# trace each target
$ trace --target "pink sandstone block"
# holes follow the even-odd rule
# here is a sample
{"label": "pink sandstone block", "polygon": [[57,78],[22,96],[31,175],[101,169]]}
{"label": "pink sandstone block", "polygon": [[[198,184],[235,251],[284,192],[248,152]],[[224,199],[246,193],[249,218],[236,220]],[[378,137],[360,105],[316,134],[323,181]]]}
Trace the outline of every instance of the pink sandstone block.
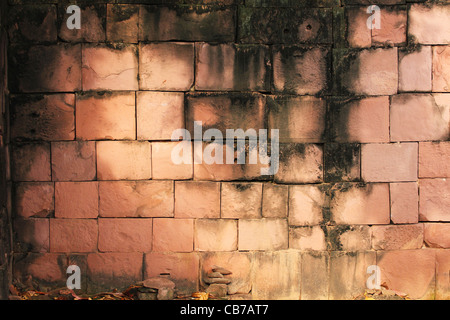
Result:
{"label": "pink sandstone block", "polygon": [[94,181],[90,182],[55,182],[55,218],[70,218],[74,219],[77,218],[81,219],[98,218],[98,202],[99,198],[98,187],[98,182]]}
{"label": "pink sandstone block", "polygon": [[391,221],[395,224],[414,223],[418,223],[418,205],[419,201],[418,188],[418,184],[415,182],[407,182],[405,183],[390,183],[390,193],[391,215]]}
{"label": "pink sandstone block", "polygon": [[221,188],[220,183],[204,181],[175,181],[175,207],[174,218],[220,218],[220,192]]}
{"label": "pink sandstone block", "polygon": [[162,218],[155,218],[153,221],[153,251],[160,252],[193,252],[194,234],[194,219],[184,219]]}

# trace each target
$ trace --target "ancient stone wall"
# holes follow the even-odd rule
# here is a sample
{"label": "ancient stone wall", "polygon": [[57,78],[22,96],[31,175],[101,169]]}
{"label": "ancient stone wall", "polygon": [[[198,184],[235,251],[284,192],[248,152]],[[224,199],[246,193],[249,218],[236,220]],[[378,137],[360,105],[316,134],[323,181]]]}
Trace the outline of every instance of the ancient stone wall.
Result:
{"label": "ancient stone wall", "polygon": [[[369,0],[149,0],[41,1],[9,0],[8,80],[10,93],[11,177],[13,183],[14,281],[40,285],[40,289],[65,286],[68,265],[78,265],[81,270],[82,290],[92,292],[124,287],[150,277],[164,275],[175,281],[179,292],[188,293],[207,288],[207,275],[215,265],[230,270],[232,282],[226,286],[230,296],[258,299],[350,299],[364,292],[370,275],[367,268],[377,265],[383,286],[403,292],[415,299],[449,299],[450,293],[450,5],[449,1]],[[268,165],[262,161],[230,164],[192,160],[214,148],[216,159],[234,147],[199,141],[190,142],[182,155],[191,161],[176,163],[173,158],[181,144],[171,140],[174,130],[185,127],[194,139],[194,121],[202,121],[202,130],[217,129],[225,136],[226,129],[268,130],[272,142],[276,141],[273,129],[279,129],[279,169],[272,175],[261,175]],[[69,29],[67,23],[72,14],[65,11],[70,4],[77,4],[81,10],[81,29]],[[370,29],[366,21],[375,13],[367,8],[373,4],[381,8]],[[276,145],[271,143],[270,154],[274,161]]]}

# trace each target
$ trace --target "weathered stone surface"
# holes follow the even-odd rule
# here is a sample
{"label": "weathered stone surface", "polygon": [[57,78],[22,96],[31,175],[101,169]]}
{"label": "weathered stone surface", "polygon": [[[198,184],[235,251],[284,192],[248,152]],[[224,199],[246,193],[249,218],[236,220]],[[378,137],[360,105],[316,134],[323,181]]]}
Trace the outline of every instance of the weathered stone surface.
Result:
{"label": "weathered stone surface", "polygon": [[446,179],[421,179],[419,187],[419,221],[450,221],[450,214],[447,209],[450,204],[450,180]]}
{"label": "weathered stone surface", "polygon": [[339,142],[359,142],[364,143],[389,142],[389,96],[382,96],[380,97],[356,98],[346,98],[334,97],[330,99],[327,122],[327,136],[330,141]]}
{"label": "weathered stone surface", "polygon": [[47,143],[26,143],[22,144],[13,145],[11,149],[11,172],[13,181],[51,181],[50,150],[50,145]]}
{"label": "weathered stone surface", "polygon": [[166,288],[162,288],[158,290],[157,299],[158,300],[171,300],[175,297],[175,293],[174,289]]}
{"label": "weathered stone surface", "polygon": [[233,251],[237,249],[238,245],[238,237],[237,220],[225,219],[198,219],[195,221],[194,246],[194,250],[199,251]]}
{"label": "weathered stone surface", "polygon": [[50,182],[23,182],[15,185],[14,192],[14,203],[15,213],[17,216],[25,219],[35,217],[49,217],[54,211],[54,185]]}
{"label": "weathered stone surface", "polygon": [[331,29],[332,14],[330,9],[321,9],[309,8],[301,10],[293,8],[261,8],[241,7],[239,11],[238,30],[238,41],[244,43],[331,43],[332,34]]}
{"label": "weathered stone surface", "polygon": [[136,136],[135,93],[118,92],[110,93],[78,94],[76,108],[76,131],[77,139],[86,140],[134,140]]}
{"label": "weathered stone surface", "polygon": [[383,226],[373,226],[371,229],[372,237],[372,245],[373,249],[378,250],[418,249],[422,248],[424,237],[423,224],[413,224],[411,225]]}
{"label": "weathered stone surface", "polygon": [[67,6],[62,5],[58,6],[58,21],[59,25],[58,30],[58,35],[62,40],[72,42],[102,42],[106,40],[106,4],[94,4],[90,5],[89,3],[84,4],[80,3],[76,3],[80,8],[80,14],[82,18],[82,23],[83,27],[80,29],[71,29],[67,28],[67,20],[70,15],[66,13]]}
{"label": "weathered stone surface", "polygon": [[99,213],[101,217],[173,217],[173,183],[170,181],[101,181],[99,184]]}
{"label": "weathered stone surface", "polygon": [[206,290],[206,292],[217,298],[225,297],[227,293],[227,286],[226,284],[212,283]]}
{"label": "weathered stone surface", "polygon": [[370,250],[372,248],[371,243],[371,230],[369,226],[363,225],[339,225],[335,226],[327,226],[327,235],[328,249],[335,251],[349,251],[349,252]]}
{"label": "weathered stone surface", "polygon": [[450,289],[450,250],[437,250],[436,253],[436,294],[435,298],[439,300],[446,300],[450,299],[450,293],[449,295]]}
{"label": "weathered stone surface", "polygon": [[286,219],[278,219],[265,218],[261,219],[239,219],[239,227],[238,246],[239,250],[282,250],[288,248],[288,224]]}
{"label": "weathered stone surface", "polygon": [[368,266],[372,265],[376,265],[376,253],[372,251],[354,252],[342,252],[332,251],[330,254],[330,284],[329,299],[334,300],[343,300],[352,299],[366,290],[366,282],[368,275],[366,272]]}
{"label": "weathered stone surface", "polygon": [[419,249],[417,250],[398,250],[381,252],[377,253],[377,264],[380,268],[381,278],[381,283],[384,283],[388,289],[395,290],[406,293],[411,299],[432,299],[435,291],[435,250]]}
{"label": "weathered stone surface", "polygon": [[264,45],[216,44],[199,43],[196,48],[196,57],[197,61],[196,68],[196,80],[195,86],[196,90],[245,91],[270,91],[270,67],[271,67],[269,47]]}
{"label": "weathered stone surface", "polygon": [[434,46],[433,49],[433,92],[450,92],[450,77],[449,73],[450,69],[449,70],[450,60],[450,46]]}
{"label": "weathered stone surface", "polygon": [[390,220],[389,197],[389,185],[386,183],[360,184],[356,183],[343,183],[334,185],[331,191],[330,211],[332,219],[338,224],[389,224]]}
{"label": "weathered stone surface", "polygon": [[280,251],[266,252],[256,252],[254,258],[252,277],[252,293],[253,299],[258,300],[276,299],[279,300],[298,300],[300,296],[301,266],[301,255],[299,251],[285,250]]}
{"label": "weathered stone surface", "polygon": [[72,94],[57,94],[53,95],[16,95],[12,96],[10,101],[11,109],[11,138],[17,140],[73,140],[75,136],[75,118],[74,114],[75,104],[75,96]]}
{"label": "weathered stone surface", "polygon": [[367,28],[367,22],[368,16],[366,7],[345,7],[345,14],[347,30],[347,35],[346,39],[350,47],[357,47],[359,48],[370,47],[372,43],[371,29]]}
{"label": "weathered stone surface", "polygon": [[412,4],[408,12],[408,36],[412,36],[418,42],[422,44],[446,44],[450,43],[450,28],[448,28],[448,17],[450,14],[450,5],[442,4],[431,5],[425,4]]}
{"label": "weathered stone surface", "polygon": [[324,211],[328,206],[328,200],[325,187],[313,185],[297,185],[295,186],[289,186],[289,213],[288,220],[290,226],[299,226],[318,225],[324,221]]}
{"label": "weathered stone surface", "polygon": [[380,48],[379,49],[361,50],[333,49],[334,83],[333,93],[340,94],[346,93],[361,95],[389,95],[397,93],[398,85],[398,65],[397,48],[390,48],[386,49]]}
{"label": "weathered stone surface", "polygon": [[391,221],[396,224],[409,223],[418,223],[418,205],[419,201],[418,190],[418,184],[415,182],[408,182],[406,183],[391,183],[390,186],[391,217]]}
{"label": "weathered stone surface", "polygon": [[232,274],[232,271],[229,270],[225,268],[219,266],[213,265],[212,267],[212,271],[223,275],[228,275]]}
{"label": "weathered stone surface", "polygon": [[176,92],[162,92],[140,91],[136,93],[136,106],[137,140],[171,140],[173,131],[177,129],[184,128],[184,94]]}
{"label": "weathered stone surface", "polygon": [[327,182],[350,181],[359,181],[361,178],[361,145],[356,143],[326,143],[324,146],[324,181]]}
{"label": "weathered stone surface", "polygon": [[52,179],[55,181],[79,181],[94,180],[96,176],[96,165],[95,142],[91,141],[66,141],[62,142],[51,142],[51,149]]}
{"label": "weathered stone surface", "polygon": [[198,291],[199,256],[195,253],[162,253],[153,252],[145,254],[144,263],[144,278],[150,277],[154,277],[162,275],[168,276],[175,284],[178,293],[185,294],[191,294],[194,292]]}
{"label": "weathered stone surface", "polygon": [[193,251],[194,235],[194,219],[184,219],[162,218],[155,218],[153,221],[153,241],[152,250],[159,252],[189,252]]}
{"label": "weathered stone surface", "polygon": [[226,284],[224,285],[230,284],[232,280],[228,278],[220,277],[221,278],[216,278],[204,277],[203,280],[206,284]]}
{"label": "weathered stone surface", "polygon": [[267,103],[269,109],[268,122],[269,129],[275,129],[279,130],[279,142],[285,142],[309,143],[314,142],[318,143],[323,141],[325,130],[325,117],[327,105],[324,99],[307,96],[290,96],[279,95],[268,98]]}
{"label": "weathered stone surface", "polygon": [[305,144],[292,143],[288,144],[280,144],[279,169],[274,178],[277,183],[315,183],[323,181],[323,150],[321,145],[313,144]]}
{"label": "weathered stone surface", "polygon": [[136,45],[115,43],[117,44],[87,44],[83,46],[82,65],[82,70],[83,90],[138,90],[138,50]]}
{"label": "weathered stone surface", "polygon": [[12,46],[10,49],[9,72],[8,70],[10,90],[13,92],[71,92],[81,90],[81,44],[75,45],[63,43],[52,45],[20,46]]}
{"label": "weathered stone surface", "polygon": [[275,91],[290,94],[294,94],[303,95],[307,94],[314,95],[328,92],[330,82],[331,56],[329,49],[325,48],[308,48],[289,46],[276,46],[273,50],[273,55],[274,83]]}
{"label": "weathered stone surface", "polygon": [[139,44],[139,88],[142,90],[181,91],[189,91],[194,82],[194,45],[190,43],[165,42],[161,43]]}
{"label": "weathered stone surface", "polygon": [[87,260],[88,270],[87,274],[88,278],[88,291],[94,293],[105,291],[109,291],[116,287],[119,290],[123,290],[127,288],[132,284],[138,281],[142,280],[142,269],[143,253],[133,252],[131,253],[92,253],[88,255]]}
{"label": "weathered stone surface", "polygon": [[424,223],[424,240],[425,244],[429,247],[440,248],[450,248],[450,225],[442,223]]}
{"label": "weathered stone surface", "polygon": [[263,189],[262,212],[262,216],[268,218],[283,218],[287,217],[288,211],[288,187],[283,185],[279,185],[271,183],[263,184]]}
{"label": "weathered stone surface", "polygon": [[302,253],[301,258],[301,293],[300,300],[324,300],[328,299],[329,283],[328,276],[328,272],[330,256],[328,252],[318,252],[311,251]]}
{"label": "weathered stone surface", "polygon": [[450,157],[450,142],[446,141],[442,141],[438,142],[419,142],[419,178],[450,177],[450,164],[448,160]]}
{"label": "weathered stone surface", "polygon": [[[406,44],[407,14],[406,7],[402,6],[396,6],[394,7],[386,7],[380,8],[380,29],[376,28],[372,29],[372,45],[402,45]],[[366,17],[369,16],[366,12]]]}
{"label": "weathered stone surface", "polygon": [[261,218],[262,189],[262,183],[222,183],[221,194],[221,217],[224,218],[244,219]]}
{"label": "weathered stone surface", "polygon": [[19,252],[49,252],[49,219],[15,219],[14,221],[13,228],[15,236],[14,237],[14,251],[18,253]]}
{"label": "weathered stone surface", "polygon": [[150,179],[152,176],[151,170],[152,166],[151,155],[151,144],[146,141],[97,141],[97,176],[99,180],[143,180]]}
{"label": "weathered stone surface", "polygon": [[8,19],[9,23],[8,32],[11,42],[25,42],[29,41],[34,42],[56,42],[57,38],[56,33],[56,6],[41,4],[43,5],[25,6],[15,6],[8,10]]}
{"label": "weathered stone surface", "polygon": [[195,41],[220,42],[234,41],[235,35],[235,8],[227,6],[190,6],[186,5],[170,6],[148,6],[144,5],[140,6],[139,37],[139,41],[168,41],[172,40]]}
{"label": "weathered stone surface", "polygon": [[321,226],[306,226],[302,227],[294,227],[289,228],[289,248],[293,249],[322,251],[326,250],[327,246],[324,231]]}
{"label": "weathered stone surface", "polygon": [[108,3],[107,8],[106,37],[108,41],[121,41],[129,43],[138,43],[139,25],[139,6],[135,5],[109,4]]}
{"label": "weathered stone surface", "polygon": [[418,143],[396,143],[394,144],[363,144],[361,150],[361,169],[362,179],[367,182],[405,181],[417,181],[418,163]]}
{"label": "weathered stone surface", "polygon": [[[431,46],[422,46],[416,51],[409,52],[405,50],[399,50],[399,91],[413,91],[417,92],[424,91],[431,91],[432,85],[432,50]],[[435,68],[439,68],[437,65]]]}
{"label": "weathered stone surface", "polygon": [[98,227],[96,220],[88,219],[50,219],[50,252],[63,252],[67,253],[78,252],[93,252],[97,251]]}
{"label": "weathered stone surface", "polygon": [[204,181],[175,181],[175,211],[174,216],[177,218],[220,218],[220,183]]}
{"label": "weathered stone surface", "polygon": [[152,219],[140,218],[129,219],[121,218],[117,218],[113,219],[109,218],[98,219],[98,250],[104,252],[127,252],[131,253],[136,252],[146,252],[151,251],[152,245]]}
{"label": "weathered stone surface", "polygon": [[165,179],[178,180],[191,179],[193,176],[193,158],[192,147],[187,151],[183,150],[182,156],[189,159],[188,163],[176,163],[174,160],[173,153],[179,146],[180,142],[152,142],[152,179]]}
{"label": "weathered stone surface", "polygon": [[165,288],[174,289],[175,287],[175,283],[169,279],[161,277],[152,277],[140,282],[138,282],[137,285],[141,285],[147,288],[151,288],[159,290]]}
{"label": "weathered stone surface", "polygon": [[90,182],[55,182],[55,218],[98,218],[98,201],[99,197],[98,188],[98,182],[94,181]]}
{"label": "weathered stone surface", "polygon": [[401,94],[393,96],[391,100],[390,117],[390,126],[391,141],[412,141],[435,140],[444,140],[448,139],[450,132],[449,126],[450,116],[450,94],[414,94]]}

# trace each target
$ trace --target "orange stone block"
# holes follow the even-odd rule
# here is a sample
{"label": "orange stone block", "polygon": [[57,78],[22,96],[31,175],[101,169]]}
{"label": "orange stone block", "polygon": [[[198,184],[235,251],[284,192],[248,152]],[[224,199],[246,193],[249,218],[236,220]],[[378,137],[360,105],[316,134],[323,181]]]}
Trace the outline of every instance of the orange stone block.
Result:
{"label": "orange stone block", "polygon": [[204,181],[175,181],[175,212],[174,214],[175,218],[220,218],[220,183]]}
{"label": "orange stone block", "polygon": [[152,245],[152,219],[140,218],[129,219],[119,218],[102,218],[98,220],[98,250],[102,252],[146,252],[151,251]]}
{"label": "orange stone block", "polygon": [[153,221],[153,251],[160,252],[189,252],[193,251],[194,235],[194,219],[184,219],[162,218],[155,218]]}
{"label": "orange stone block", "polygon": [[52,179],[55,181],[79,181],[94,180],[96,177],[96,167],[95,142],[91,141],[72,141],[68,142],[52,142],[51,145],[52,167]]}
{"label": "orange stone block", "polygon": [[98,182],[94,181],[90,182],[55,182],[55,218],[87,218],[98,218],[98,202],[99,198],[98,187]]}
{"label": "orange stone block", "polygon": [[89,219],[50,219],[50,252],[63,252],[67,253],[82,252],[93,252],[97,251],[98,229],[97,221]]}

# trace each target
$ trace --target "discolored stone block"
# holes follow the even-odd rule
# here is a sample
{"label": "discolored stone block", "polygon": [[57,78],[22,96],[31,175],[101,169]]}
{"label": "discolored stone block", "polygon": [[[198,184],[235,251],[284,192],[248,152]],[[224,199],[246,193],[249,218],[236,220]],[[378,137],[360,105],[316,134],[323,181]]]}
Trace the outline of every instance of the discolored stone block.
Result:
{"label": "discolored stone block", "polygon": [[77,252],[93,252],[97,251],[98,229],[97,221],[90,219],[50,219],[50,252],[64,252],[68,253]]}
{"label": "discolored stone block", "polygon": [[[380,29],[376,28],[372,29],[372,44],[377,46],[378,45],[391,45],[397,46],[406,44],[407,15],[407,11],[405,6],[394,6],[392,7],[386,7],[380,8]],[[370,15],[366,13],[367,18]]]}
{"label": "discolored stone block", "polygon": [[313,143],[323,142],[325,131],[325,118],[327,105],[324,99],[307,96],[292,96],[276,95],[278,96],[268,97],[267,102],[268,110],[268,126],[270,130],[279,130],[279,138],[280,142]]}
{"label": "discolored stone block", "polygon": [[408,36],[413,37],[418,43],[425,44],[446,44],[450,43],[450,28],[448,28],[448,17],[450,14],[450,5],[446,4],[440,4],[432,5],[415,3],[417,4],[412,4],[408,12]]}
{"label": "discolored stone block", "polygon": [[49,219],[15,219],[13,224],[15,237],[14,235],[14,252],[49,252]]}
{"label": "discolored stone block", "polygon": [[325,48],[307,48],[296,46],[275,46],[273,50],[273,69],[274,79],[273,79],[275,91],[283,93],[303,95],[307,94],[311,95],[322,94],[327,94],[330,85],[331,61],[331,55],[329,49]]}
{"label": "discolored stone block", "polygon": [[11,92],[72,92],[81,90],[81,44],[74,44],[61,43],[53,45],[15,46],[10,47],[8,78]]}
{"label": "discolored stone block", "polygon": [[412,225],[380,226],[372,226],[371,231],[372,237],[372,245],[374,250],[381,250],[418,249],[422,248],[424,237],[424,228],[423,224],[410,224]]}
{"label": "discolored stone block", "polygon": [[286,219],[261,218],[263,219],[240,219],[239,223],[238,250],[282,250],[288,248],[288,224]]}
{"label": "discolored stone block", "polygon": [[407,50],[399,50],[399,91],[431,91],[432,85],[432,50],[431,46],[420,46],[417,51],[408,52]]}
{"label": "discolored stone block", "polygon": [[11,149],[11,176],[13,181],[51,181],[50,151],[50,144],[46,143],[26,143],[22,144],[13,145]]}
{"label": "discolored stone block", "polygon": [[15,6],[10,8],[8,12],[8,32],[11,43],[20,42],[57,42],[57,34],[56,25],[57,13],[56,6],[52,5],[40,4],[39,5],[27,6]]}
{"label": "discolored stone block", "polygon": [[240,7],[238,14],[238,33],[237,38],[239,42],[246,43],[285,43],[289,44],[300,43],[312,43],[316,44],[331,43],[332,35],[331,27],[332,15],[331,10],[327,9],[307,8],[300,10],[293,8],[262,8]]}
{"label": "discolored stone block", "polygon": [[324,181],[328,182],[349,181],[359,181],[361,177],[360,167],[361,169],[361,145],[356,143],[345,143],[341,144],[337,143],[328,143],[324,145]]}
{"label": "discolored stone block", "polygon": [[14,205],[16,216],[24,219],[35,217],[48,217],[52,215],[54,211],[54,185],[50,182],[24,182],[15,184],[14,193]]}
{"label": "discolored stone block", "polygon": [[82,28],[78,29],[69,29],[67,26],[67,20],[71,15],[66,12],[68,5],[65,5],[60,2],[58,8],[58,35],[62,40],[70,42],[87,42],[91,43],[98,42],[104,42],[106,39],[106,18],[107,14],[106,9],[106,5],[100,3],[96,4],[84,3],[79,3],[79,0],[77,4],[80,9],[80,15],[82,18]]}
{"label": "discolored stone block", "polygon": [[99,184],[99,213],[101,217],[173,217],[173,182],[169,181],[101,181]]}
{"label": "discolored stone block", "polygon": [[234,41],[235,35],[235,8],[230,6],[196,5],[191,6],[187,5],[163,6],[158,6],[140,5],[139,24],[139,41],[168,41],[172,40],[193,41],[220,42]]}
{"label": "discolored stone block", "polygon": [[196,68],[196,80],[195,86],[196,90],[245,91],[270,91],[270,83],[271,67],[269,47],[264,45],[219,44],[198,43],[196,49],[196,57],[197,61]]}
{"label": "discolored stone block", "polygon": [[304,250],[306,251],[310,250],[319,251],[323,251],[327,249],[326,238],[324,231],[321,226],[306,226],[302,227],[293,227],[289,228],[289,248],[294,249]]}
{"label": "discolored stone block", "polygon": [[345,7],[345,13],[347,35],[346,39],[350,47],[354,47],[361,48],[370,47],[372,43],[372,34],[371,29],[367,28],[367,20],[369,16],[367,13],[367,7]]}
{"label": "discolored stone block", "polygon": [[290,226],[300,226],[317,225],[327,220],[327,209],[329,205],[329,200],[327,196],[327,190],[325,186],[309,185],[296,185],[294,186],[289,186],[289,211],[288,220]]}
{"label": "discolored stone block", "polygon": [[229,218],[238,219],[242,218],[246,219],[259,218],[261,217],[262,189],[262,183],[222,183],[221,188],[221,218]]}
{"label": "discolored stone block", "polygon": [[432,61],[433,68],[433,74],[432,78],[433,86],[433,92],[450,92],[450,78],[449,74],[450,68],[449,70],[450,60],[450,46],[433,46],[433,63]]}
{"label": "discolored stone block", "polygon": [[72,141],[68,142],[51,142],[52,170],[52,179],[55,181],[73,181],[94,180],[96,176],[96,165],[95,142],[91,141]]}
{"label": "discolored stone block", "polygon": [[328,274],[330,255],[328,252],[319,252],[310,251],[306,252],[303,252],[301,256],[301,293],[300,300],[327,300],[328,298],[329,285]]}
{"label": "discolored stone block", "polygon": [[233,251],[237,249],[238,243],[238,238],[237,220],[225,219],[198,219],[195,221],[194,246],[194,251]]}
{"label": "discolored stone block", "polygon": [[270,218],[283,218],[287,217],[288,213],[288,192],[289,194],[288,186],[283,185],[279,185],[272,183],[264,183],[263,186],[262,214],[263,217]]}
{"label": "discolored stone block", "polygon": [[98,182],[93,181],[91,182],[55,182],[55,218],[98,218],[98,201],[99,197],[98,188]]}
{"label": "discolored stone block", "polygon": [[175,218],[220,218],[220,192],[221,188],[220,183],[205,181],[175,181],[175,212],[174,214]]}
{"label": "discolored stone block", "polygon": [[108,41],[122,41],[128,43],[138,43],[139,25],[139,6],[137,5],[107,4],[106,37]]}
{"label": "discolored stone block", "polygon": [[372,249],[371,240],[371,230],[369,226],[363,225],[337,225],[335,226],[327,226],[327,241],[328,249],[334,251],[346,251],[353,252],[370,250]]}

